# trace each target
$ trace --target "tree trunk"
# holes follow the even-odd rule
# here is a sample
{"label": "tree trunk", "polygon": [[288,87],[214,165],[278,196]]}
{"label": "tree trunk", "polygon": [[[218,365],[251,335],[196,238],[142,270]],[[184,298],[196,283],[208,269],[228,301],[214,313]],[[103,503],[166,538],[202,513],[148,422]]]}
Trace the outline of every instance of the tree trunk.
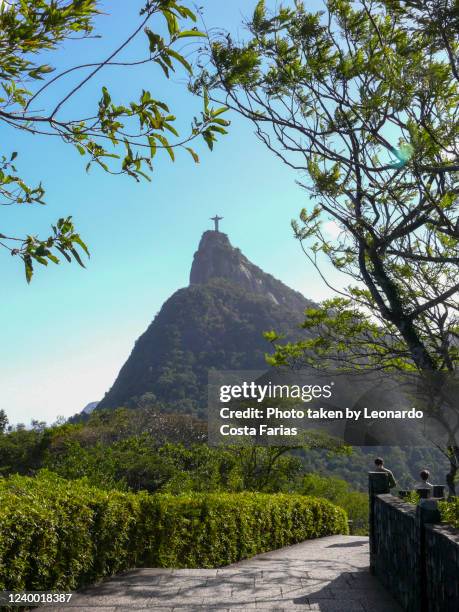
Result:
{"label": "tree trunk", "polygon": [[456,496],[456,491],[455,484],[456,476],[458,471],[459,459],[459,446],[450,446],[448,449],[450,461],[450,471],[446,475],[446,481],[449,491],[449,498]]}

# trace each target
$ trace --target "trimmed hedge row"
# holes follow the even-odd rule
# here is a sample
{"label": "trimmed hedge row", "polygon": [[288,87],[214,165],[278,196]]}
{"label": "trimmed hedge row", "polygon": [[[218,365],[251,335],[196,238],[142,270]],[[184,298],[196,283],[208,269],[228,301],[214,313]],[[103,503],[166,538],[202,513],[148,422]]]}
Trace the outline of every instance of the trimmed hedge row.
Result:
{"label": "trimmed hedge row", "polygon": [[325,500],[296,495],[247,493],[233,494],[226,493],[185,495],[179,496],[124,493],[117,491],[103,491],[90,486],[83,481],[66,481],[51,473],[46,473],[33,478],[16,476],[0,480],[0,590],[70,590],[131,567],[219,567],[262,552],[325,535],[348,533],[346,512]]}

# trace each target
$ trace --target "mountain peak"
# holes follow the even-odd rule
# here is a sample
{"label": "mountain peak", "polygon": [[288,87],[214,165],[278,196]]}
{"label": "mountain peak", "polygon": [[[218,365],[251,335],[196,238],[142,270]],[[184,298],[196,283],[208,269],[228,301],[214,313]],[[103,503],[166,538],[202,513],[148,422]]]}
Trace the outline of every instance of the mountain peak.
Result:
{"label": "mountain peak", "polygon": [[227,234],[220,231],[211,230],[207,230],[202,234],[198,249],[197,254],[201,251],[203,251],[215,248],[225,248],[234,249],[230,242]]}
{"label": "mountain peak", "polygon": [[204,232],[201,238],[198,249],[194,255],[193,263],[191,268],[190,277],[190,284],[204,284],[213,278],[226,278],[231,281],[235,270],[232,268],[238,265],[237,259],[242,254],[232,246],[227,235],[219,231],[213,231],[209,230]]}
{"label": "mountain peak", "polygon": [[302,294],[291,289],[272,276],[266,273],[244,256],[240,250],[232,246],[227,235],[219,231],[205,231],[201,238],[198,249],[194,255],[190,276],[190,285],[203,285],[214,279],[224,279],[246,291],[267,297],[276,304],[286,306],[294,310],[304,310],[309,303]]}
{"label": "mountain peak", "polygon": [[297,339],[305,308],[314,304],[252,263],[239,250],[231,245],[227,235],[219,231],[216,222],[216,230],[203,233],[191,267],[190,286],[176,291],[165,303],[148,328],[137,341],[130,356],[122,368],[112,387],[99,404],[98,409],[125,406],[153,405],[167,412],[195,412],[203,419],[206,411],[208,369],[257,370],[266,368],[265,354],[269,346],[262,333],[271,329],[278,330],[288,338]]}

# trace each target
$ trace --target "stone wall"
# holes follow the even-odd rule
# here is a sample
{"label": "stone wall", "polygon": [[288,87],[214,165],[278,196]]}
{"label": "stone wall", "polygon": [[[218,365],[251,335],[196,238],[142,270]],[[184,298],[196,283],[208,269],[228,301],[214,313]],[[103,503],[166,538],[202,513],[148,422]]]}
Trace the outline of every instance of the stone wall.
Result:
{"label": "stone wall", "polygon": [[428,612],[457,612],[459,608],[459,531],[446,525],[427,525],[425,527],[425,553],[426,575],[426,597],[429,603]]}
{"label": "stone wall", "polygon": [[370,566],[372,571],[398,601],[406,612],[459,612],[459,531],[446,525],[439,524],[439,514],[434,500],[424,500],[416,507],[388,494],[376,494],[370,482]]}
{"label": "stone wall", "polygon": [[385,586],[399,602],[407,612],[419,612],[421,608],[421,599],[420,586],[418,577],[421,569],[419,543],[416,516],[416,509],[413,505],[405,503],[391,495],[379,495],[375,498],[374,513],[374,572]]}

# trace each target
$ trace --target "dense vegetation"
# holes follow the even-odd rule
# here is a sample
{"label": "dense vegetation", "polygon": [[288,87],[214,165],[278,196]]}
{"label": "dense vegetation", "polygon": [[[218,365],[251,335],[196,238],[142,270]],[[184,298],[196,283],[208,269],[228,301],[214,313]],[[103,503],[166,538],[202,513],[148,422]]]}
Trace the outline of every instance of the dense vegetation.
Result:
{"label": "dense vegetation", "polygon": [[5,476],[13,474],[33,475],[43,468],[48,469],[67,479],[86,478],[91,485],[106,489],[170,493],[226,491],[237,492],[246,490],[271,492],[292,491],[302,474],[302,460],[286,449],[272,447],[220,448],[207,446],[205,424],[186,415],[159,415],[147,409],[139,410],[118,409],[114,411],[95,411],[86,422],[45,427],[38,423],[31,429],[20,428],[0,435],[0,469]]}
{"label": "dense vegetation", "polygon": [[[447,501],[443,501],[438,503],[442,522],[446,523],[459,530],[459,499],[450,497]],[[410,504],[417,505],[420,500],[420,495],[416,490],[412,490],[404,497],[404,501]]]}
{"label": "dense vegetation", "polygon": [[275,303],[265,296],[247,292],[244,288],[223,279],[216,279],[204,285],[195,285],[179,290],[167,300],[154,320],[143,335],[137,341],[130,357],[123,367],[114,385],[100,405],[105,408],[123,406],[155,405],[165,412],[195,413],[202,418],[206,416],[208,372],[213,369],[247,370],[266,369],[265,353],[270,349],[269,343],[262,337],[265,330],[275,328],[288,332],[297,327],[302,317],[302,309],[295,311]]}
{"label": "dense vegetation", "polygon": [[367,473],[372,467],[375,456],[383,456],[386,464],[394,473],[397,483],[396,492],[400,489],[410,489],[419,479],[419,473],[423,468],[428,468],[432,476],[432,481],[436,484],[445,484],[445,476],[448,470],[448,460],[439,450],[433,447],[371,447],[353,448],[351,454],[334,454],[318,449],[301,453],[305,472],[333,476],[343,479],[350,484],[353,489],[366,492],[368,488],[368,478]]}
{"label": "dense vegetation", "polygon": [[375,454],[382,454],[394,472],[400,488],[410,488],[422,467],[430,467],[435,483],[443,483],[442,475],[447,468],[446,461],[440,465],[441,454],[429,449],[355,449],[350,453],[307,448],[293,450],[273,447],[220,448],[208,446],[206,424],[189,415],[161,414],[153,409],[135,409],[98,410],[77,422],[50,426],[35,421],[28,430],[23,425],[9,430],[3,418],[4,434],[0,433],[0,475],[7,476],[16,474],[32,476],[45,469],[69,480],[86,479],[87,484],[105,490],[177,494],[255,491],[269,493],[298,493],[327,499],[345,509],[352,521],[351,533],[367,532],[367,473]]}
{"label": "dense vegetation", "polygon": [[311,538],[347,532],[347,517],[343,510],[326,501],[298,495],[271,495],[255,493],[227,494],[153,495],[143,492],[135,494],[100,490],[82,481],[69,482],[50,473],[44,472],[34,478],[15,476],[0,480],[0,590],[72,590],[84,584],[133,566],[179,567],[219,567],[262,552]]}
{"label": "dense vegetation", "polygon": [[443,521],[451,525],[457,529],[459,529],[459,499],[455,498],[454,500],[450,500],[447,502],[442,502],[439,504],[442,520]]}
{"label": "dense vegetation", "polygon": [[303,478],[299,487],[299,492],[308,496],[310,495],[326,499],[340,507],[346,509],[350,522],[350,529],[353,535],[364,535],[368,533],[368,498],[366,494],[353,490],[347,482],[335,477],[327,477],[314,474],[306,474]]}

